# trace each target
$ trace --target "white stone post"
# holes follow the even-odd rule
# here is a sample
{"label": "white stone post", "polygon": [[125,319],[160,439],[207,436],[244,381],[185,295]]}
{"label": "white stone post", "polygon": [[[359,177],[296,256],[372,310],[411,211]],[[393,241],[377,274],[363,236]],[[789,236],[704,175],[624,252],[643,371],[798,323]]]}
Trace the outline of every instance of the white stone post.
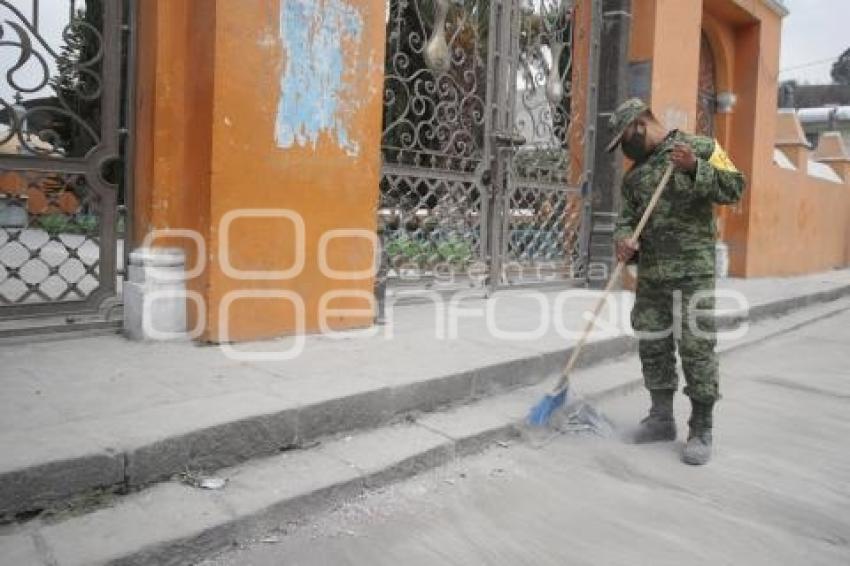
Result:
{"label": "white stone post", "polygon": [[178,340],[187,338],[185,263],[185,255],[183,250],[175,248],[139,248],[131,253],[128,270],[128,278],[123,287],[124,311],[124,332],[127,337],[134,340]]}

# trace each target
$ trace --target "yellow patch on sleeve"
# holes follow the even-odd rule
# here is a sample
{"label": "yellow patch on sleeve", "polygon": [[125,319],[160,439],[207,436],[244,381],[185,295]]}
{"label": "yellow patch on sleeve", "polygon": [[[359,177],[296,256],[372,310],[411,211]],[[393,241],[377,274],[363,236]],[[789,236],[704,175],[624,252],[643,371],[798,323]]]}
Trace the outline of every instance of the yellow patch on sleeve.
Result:
{"label": "yellow patch on sleeve", "polygon": [[713,152],[708,162],[718,170],[732,172],[738,172],[738,171],[726,152],[716,140],[715,140]]}

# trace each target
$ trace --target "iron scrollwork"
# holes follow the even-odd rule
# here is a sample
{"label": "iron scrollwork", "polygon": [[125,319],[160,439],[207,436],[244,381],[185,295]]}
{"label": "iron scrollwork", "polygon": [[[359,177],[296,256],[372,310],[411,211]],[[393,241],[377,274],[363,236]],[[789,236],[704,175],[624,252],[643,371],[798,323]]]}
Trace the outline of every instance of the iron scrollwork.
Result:
{"label": "iron scrollwork", "polygon": [[528,141],[519,150],[513,153],[509,170],[505,224],[505,263],[509,272],[504,275],[506,280],[527,279],[529,270],[534,278],[574,278],[578,276],[579,236],[581,225],[581,198],[571,166],[570,144],[583,126],[573,107],[573,95],[577,86],[573,71],[573,36],[575,24],[572,3],[565,0],[528,0],[520,8],[519,53],[517,59],[518,89],[514,118],[515,129]]}
{"label": "iron scrollwork", "polygon": [[118,215],[122,191],[120,165],[121,129],[122,61],[129,47],[122,29],[125,2],[101,0],[66,0],[64,14],[55,0],[47,11],[44,0],[0,0],[0,203],[0,316],[7,318],[37,314],[91,312],[115,301],[123,219]]}
{"label": "iron scrollwork", "polygon": [[[560,274],[575,259],[581,222],[581,197],[571,168],[570,147],[584,122],[573,110],[573,96],[577,81],[572,70],[574,14],[571,0],[477,0],[390,0],[387,34],[382,152],[384,161],[379,216],[383,231],[384,267],[388,275],[397,277],[448,274],[451,281],[459,271],[470,277],[470,265],[480,263],[524,269],[549,261]],[[516,69],[516,77],[504,77],[505,69]],[[493,276],[486,264],[481,271]]]}
{"label": "iron scrollwork", "polygon": [[[450,5],[444,0],[436,4],[428,0],[392,0],[390,4],[390,15],[384,91],[384,122],[382,146],[386,162],[400,164],[465,171],[471,171],[481,157],[484,120],[484,72],[481,15],[467,12],[466,6]],[[443,41],[448,57],[441,57]],[[437,71],[428,66],[429,57]],[[438,23],[444,29],[433,31]]]}
{"label": "iron scrollwork", "polygon": [[384,123],[382,141],[384,172],[381,185],[380,220],[383,227],[383,248],[387,256],[385,263],[392,274],[401,277],[453,278],[457,273],[466,271],[481,255],[482,200],[479,167],[483,159],[487,29],[489,18],[488,2],[479,0],[451,3],[447,0],[390,0],[384,94]]}
{"label": "iron scrollwork", "polygon": [[17,58],[4,56],[2,60],[15,61],[5,71],[5,80],[15,99],[10,101],[0,97],[1,111],[7,125],[7,131],[0,135],[7,142],[15,136],[22,150],[33,155],[56,157],[82,157],[101,142],[99,118],[97,108],[103,89],[101,70],[104,53],[103,37],[98,28],[102,15],[99,10],[82,10],[70,15],[68,23],[63,27],[60,38],[48,38],[8,0],[0,1],[0,28],[0,52],[17,53]]}

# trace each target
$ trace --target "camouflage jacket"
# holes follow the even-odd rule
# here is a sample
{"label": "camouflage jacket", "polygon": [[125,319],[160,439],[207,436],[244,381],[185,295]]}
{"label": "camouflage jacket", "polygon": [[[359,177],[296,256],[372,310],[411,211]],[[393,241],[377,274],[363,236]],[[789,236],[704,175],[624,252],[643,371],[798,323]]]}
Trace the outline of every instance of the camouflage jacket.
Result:
{"label": "camouflage jacket", "polygon": [[615,241],[631,236],[669,162],[669,153],[675,143],[684,142],[692,147],[697,158],[697,167],[694,173],[675,171],[641,235],[638,265],[640,276],[655,279],[677,278],[696,275],[713,275],[715,271],[715,238],[716,230],[713,204],[733,204],[740,199],[745,185],[745,178],[734,166],[718,143],[710,138],[689,135],[674,129],[646,160],[635,165],[624,177],[622,187],[622,207],[614,234]]}

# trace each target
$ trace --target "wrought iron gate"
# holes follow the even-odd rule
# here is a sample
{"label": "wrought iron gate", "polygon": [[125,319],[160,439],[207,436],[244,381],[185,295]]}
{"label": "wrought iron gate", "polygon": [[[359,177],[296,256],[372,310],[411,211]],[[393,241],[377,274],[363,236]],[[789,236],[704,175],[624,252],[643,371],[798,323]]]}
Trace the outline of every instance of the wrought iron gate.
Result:
{"label": "wrought iron gate", "polygon": [[552,281],[575,282],[585,278],[589,209],[587,194],[593,155],[592,127],[595,114],[595,81],[598,47],[598,1],[586,2],[591,9],[585,74],[575,73],[573,36],[576,28],[576,11],[571,0],[389,0],[384,98],[383,167],[379,213],[384,279],[434,287],[491,286]]}
{"label": "wrought iron gate", "polygon": [[127,149],[128,96],[128,65],[133,51],[129,36],[131,16],[130,0],[0,0],[0,147],[0,320],[60,315],[62,321],[84,320],[86,314],[104,319],[119,303],[121,250],[127,226],[124,203],[129,202],[127,166],[122,158]]}

